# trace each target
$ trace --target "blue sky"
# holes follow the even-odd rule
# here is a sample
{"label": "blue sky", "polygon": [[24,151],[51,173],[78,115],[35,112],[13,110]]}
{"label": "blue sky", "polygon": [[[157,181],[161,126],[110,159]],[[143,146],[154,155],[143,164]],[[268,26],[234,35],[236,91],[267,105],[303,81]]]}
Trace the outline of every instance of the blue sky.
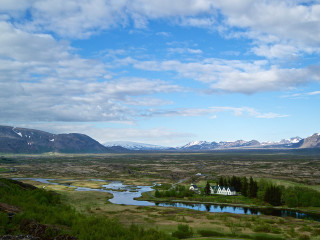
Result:
{"label": "blue sky", "polygon": [[296,136],[305,137],[319,131],[320,103],[320,1],[283,0],[278,1],[246,0],[160,0],[28,0],[2,0],[0,7],[0,124],[34,128],[56,133],[77,132],[87,134],[100,142],[119,141],[134,141],[169,146],[178,146],[194,140],[217,141],[252,140],[275,141]]}

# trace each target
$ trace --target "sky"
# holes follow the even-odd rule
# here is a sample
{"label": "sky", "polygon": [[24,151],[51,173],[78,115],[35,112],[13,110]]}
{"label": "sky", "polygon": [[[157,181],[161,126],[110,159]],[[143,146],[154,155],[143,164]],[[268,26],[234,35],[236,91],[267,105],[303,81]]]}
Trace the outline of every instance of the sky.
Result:
{"label": "sky", "polygon": [[274,141],[297,136],[304,138],[320,131],[320,0],[300,0],[137,0],[0,0],[0,125],[33,128],[56,133],[82,132],[102,143],[113,141],[133,141],[166,146],[180,146],[192,141],[228,141],[243,140]]}

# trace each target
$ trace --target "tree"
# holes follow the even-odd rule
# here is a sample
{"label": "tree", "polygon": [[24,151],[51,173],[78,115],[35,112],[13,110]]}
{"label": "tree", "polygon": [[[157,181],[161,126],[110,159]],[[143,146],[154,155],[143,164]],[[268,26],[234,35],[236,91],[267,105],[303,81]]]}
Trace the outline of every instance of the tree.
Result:
{"label": "tree", "polygon": [[155,194],[156,199],[157,198],[161,197],[161,195],[158,189],[156,189]]}
{"label": "tree", "polygon": [[247,178],[245,177],[243,177],[242,186],[241,190],[241,194],[244,196],[247,196],[248,194],[247,195],[248,191],[248,185]]}
{"label": "tree", "polygon": [[220,176],[219,180],[219,184],[220,186],[224,186],[224,180],[222,176]]}
{"label": "tree", "polygon": [[207,181],[206,185],[204,189],[204,194],[206,195],[210,195],[211,191],[210,190],[210,185],[208,181]]}
{"label": "tree", "polygon": [[255,182],[251,176],[249,182],[248,196],[251,198],[255,198],[257,197],[258,185],[256,181]]}
{"label": "tree", "polygon": [[274,206],[278,206],[282,204],[281,200],[282,194],[281,188],[277,186],[273,185],[271,185],[266,188],[264,200]]}

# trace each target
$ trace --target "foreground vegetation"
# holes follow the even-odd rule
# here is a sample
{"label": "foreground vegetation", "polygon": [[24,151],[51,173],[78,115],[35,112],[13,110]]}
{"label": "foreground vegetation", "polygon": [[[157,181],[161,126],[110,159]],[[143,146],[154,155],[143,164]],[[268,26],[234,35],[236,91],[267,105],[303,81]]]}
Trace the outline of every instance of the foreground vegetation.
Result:
{"label": "foreground vegetation", "polygon": [[137,239],[173,239],[168,235],[155,229],[144,229],[133,224],[128,228],[124,227],[117,221],[106,217],[85,215],[77,212],[71,207],[62,203],[59,195],[54,192],[47,191],[40,189],[36,189],[29,185],[18,183],[14,181],[5,179],[0,179],[0,236],[6,234],[11,234],[15,235],[20,233],[33,235],[42,239],[74,239],[73,236],[79,239]]}
{"label": "foreground vegetation", "polygon": [[[71,239],[75,237],[82,239],[168,239],[172,238],[213,239],[223,238],[230,239],[308,239],[320,240],[320,223],[315,221],[262,215],[245,215],[222,213],[199,212],[193,210],[151,206],[152,207],[117,205],[109,203],[110,194],[99,192],[78,192],[67,185],[97,188],[111,180],[124,180],[124,184],[150,185],[155,182],[163,184],[158,188],[159,192],[170,190],[172,184],[180,183],[174,186],[189,188],[191,182],[204,187],[208,181],[212,184],[216,183],[221,176],[228,178],[234,175],[241,178],[251,176],[259,183],[266,182],[268,186],[281,186],[281,205],[305,211],[319,212],[320,208],[317,205],[318,195],[320,191],[320,153],[289,152],[269,152],[263,153],[205,153],[185,154],[171,153],[136,154],[72,155],[49,154],[45,155],[7,155],[0,158],[0,168],[16,170],[12,172],[0,172],[1,176],[8,178],[17,177],[37,177],[58,179],[67,186],[45,184],[28,180],[23,181],[36,186],[38,190],[27,189],[17,200],[3,198],[3,192],[0,193],[0,202],[18,208],[10,221],[8,214],[1,210],[0,234],[32,234],[28,231],[36,226],[47,234],[49,240],[59,235],[65,237],[60,239]],[[261,196],[262,188],[257,191],[257,197],[250,198],[243,195],[234,197],[194,195],[190,196],[163,197],[164,201],[175,199],[221,203],[234,205],[263,206],[271,205]],[[144,194],[144,198],[155,201],[154,195]],[[106,180],[104,183],[88,181],[93,178]],[[86,232],[92,233],[92,238]],[[200,172],[202,176],[195,176]],[[12,194],[21,190],[14,190]]]}

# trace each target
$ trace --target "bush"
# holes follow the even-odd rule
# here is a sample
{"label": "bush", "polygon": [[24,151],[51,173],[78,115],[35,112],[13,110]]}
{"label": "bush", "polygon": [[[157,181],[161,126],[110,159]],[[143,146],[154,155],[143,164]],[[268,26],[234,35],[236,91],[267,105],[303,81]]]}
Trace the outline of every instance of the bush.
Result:
{"label": "bush", "polygon": [[188,225],[180,224],[178,226],[178,230],[172,233],[172,237],[174,237],[179,239],[191,237],[193,236],[193,232],[192,227],[191,229]]}
{"label": "bush", "polygon": [[211,230],[198,230],[197,232],[203,237],[212,237],[217,236],[222,237],[226,235],[223,233]]}
{"label": "bush", "polygon": [[309,240],[310,238],[310,236],[306,234],[302,234],[304,235],[300,235],[298,239],[301,240]]}
{"label": "bush", "polygon": [[254,236],[253,234],[253,239],[258,240],[283,240],[285,239],[277,236],[274,236],[266,234],[255,234]]}
{"label": "bush", "polygon": [[0,235],[6,234],[5,233],[5,228],[8,222],[8,214],[5,213],[0,211]]}
{"label": "bush", "polygon": [[255,232],[264,232],[268,233],[271,232],[271,228],[270,225],[264,224],[256,226],[253,228],[254,233]]}

